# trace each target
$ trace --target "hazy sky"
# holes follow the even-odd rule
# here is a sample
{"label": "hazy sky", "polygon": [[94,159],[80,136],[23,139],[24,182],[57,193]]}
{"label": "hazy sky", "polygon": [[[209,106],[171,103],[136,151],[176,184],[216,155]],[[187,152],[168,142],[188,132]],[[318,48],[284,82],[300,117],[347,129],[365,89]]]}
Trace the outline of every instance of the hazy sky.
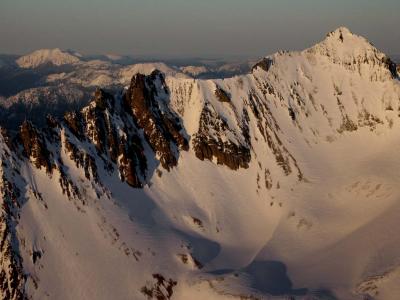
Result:
{"label": "hazy sky", "polygon": [[133,54],[173,57],[220,57],[236,55],[251,56],[261,56],[280,50],[303,49],[322,39],[326,33],[342,25],[347,26],[354,32],[365,36],[379,48],[389,54],[400,53],[400,0],[158,0],[0,0],[0,53],[26,53],[32,50],[42,48],[56,48],[73,49],[86,53],[106,53]]}

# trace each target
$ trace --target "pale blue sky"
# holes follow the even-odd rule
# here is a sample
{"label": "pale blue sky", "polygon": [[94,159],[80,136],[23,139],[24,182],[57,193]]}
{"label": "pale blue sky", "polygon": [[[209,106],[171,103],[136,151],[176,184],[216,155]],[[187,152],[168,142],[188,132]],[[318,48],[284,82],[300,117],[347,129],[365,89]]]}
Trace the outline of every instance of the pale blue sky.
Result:
{"label": "pale blue sky", "polygon": [[0,0],[0,53],[25,53],[38,48],[55,48],[73,49],[86,53],[107,53],[134,54],[173,57],[218,57],[237,55],[248,56],[261,56],[283,49],[288,50],[305,48],[322,39],[326,33],[342,25],[347,26],[354,32],[365,36],[379,48],[389,54],[400,53],[400,0],[159,0]]}

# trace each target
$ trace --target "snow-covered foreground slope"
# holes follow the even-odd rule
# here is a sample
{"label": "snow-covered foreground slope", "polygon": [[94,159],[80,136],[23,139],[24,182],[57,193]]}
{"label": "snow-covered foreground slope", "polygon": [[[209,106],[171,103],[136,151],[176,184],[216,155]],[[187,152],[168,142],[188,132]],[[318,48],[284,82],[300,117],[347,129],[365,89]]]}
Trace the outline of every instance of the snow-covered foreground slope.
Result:
{"label": "snow-covered foreground slope", "polygon": [[301,52],[281,53],[265,58],[254,67],[251,74],[220,80],[197,80],[154,72],[149,75],[134,75],[128,88],[113,96],[99,89],[90,104],[81,111],[67,113],[61,122],[49,116],[47,128],[40,130],[25,121],[16,137],[11,138],[3,131],[0,139],[1,173],[0,191],[2,195],[0,261],[0,286],[3,299],[205,299],[372,299],[398,299],[400,274],[400,237],[396,231],[400,206],[398,185],[400,164],[400,86],[393,63],[365,40],[351,33],[345,28],[339,28],[314,47]]}

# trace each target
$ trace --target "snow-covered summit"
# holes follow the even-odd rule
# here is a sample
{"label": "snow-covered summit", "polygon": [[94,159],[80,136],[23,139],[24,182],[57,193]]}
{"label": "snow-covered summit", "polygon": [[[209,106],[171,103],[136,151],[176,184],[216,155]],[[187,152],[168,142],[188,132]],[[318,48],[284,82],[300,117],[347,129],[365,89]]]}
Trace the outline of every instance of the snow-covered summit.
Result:
{"label": "snow-covered summit", "polygon": [[330,56],[335,59],[348,60],[360,56],[368,57],[373,56],[379,56],[383,58],[384,54],[380,52],[365,38],[352,33],[350,30],[345,27],[339,27],[339,28],[327,34],[326,38],[321,42],[317,44],[310,49],[325,55]]}
{"label": "snow-covered summit", "polygon": [[387,56],[376,48],[366,39],[353,33],[345,27],[339,27],[339,28],[327,34],[326,38],[321,42],[306,50],[305,53],[310,54],[318,54],[328,58],[332,63],[339,64],[351,70],[356,71],[361,75],[365,75],[382,79],[386,79],[389,74],[382,74],[381,69],[383,66],[386,70],[391,63],[391,61]]}
{"label": "snow-covered summit", "polygon": [[56,66],[59,66],[67,64],[74,64],[80,62],[80,60],[77,56],[57,48],[53,49],[43,49],[37,50],[31,53],[21,57],[16,60],[16,63],[22,68],[35,68],[44,64],[52,64]]}
{"label": "snow-covered summit", "polygon": [[345,27],[340,27],[326,35],[325,39],[309,48],[299,52],[280,51],[272,55],[266,57],[253,66],[253,71],[259,67],[267,71],[274,65],[274,69],[280,72],[285,72],[288,66],[297,69],[296,65],[305,64],[320,68],[328,72],[332,72],[334,65],[340,69],[333,71],[337,74],[344,69],[372,81],[384,81],[398,77],[396,70],[396,65],[387,55],[376,48],[366,39],[353,33]]}

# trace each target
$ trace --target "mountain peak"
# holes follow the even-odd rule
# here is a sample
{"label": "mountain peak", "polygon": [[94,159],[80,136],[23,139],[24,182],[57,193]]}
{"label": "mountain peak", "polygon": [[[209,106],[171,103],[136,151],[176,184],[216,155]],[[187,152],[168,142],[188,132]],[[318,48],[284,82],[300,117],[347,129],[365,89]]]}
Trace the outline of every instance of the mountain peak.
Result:
{"label": "mountain peak", "polygon": [[[333,31],[329,32],[322,41],[307,49],[297,54],[308,56],[312,56],[314,61],[320,63],[327,60],[335,65],[340,65],[347,69],[358,73],[362,76],[382,80],[390,78],[397,78],[396,66],[387,55],[377,49],[365,38],[353,33],[347,28],[342,26]],[[260,67],[267,72],[275,62],[276,58],[281,56],[285,59],[292,56],[295,53],[280,51],[274,55],[264,58],[255,65],[252,69]]]}
{"label": "mountain peak", "polygon": [[302,53],[317,55],[325,57],[336,65],[341,65],[350,70],[356,71],[362,76],[367,76],[371,78],[379,78],[383,80],[391,77],[396,79],[395,65],[388,56],[373,46],[368,40],[361,36],[355,34],[345,27],[339,27],[339,28],[327,34],[326,38],[321,42],[304,51]]}
{"label": "mountain peak", "polygon": [[37,50],[29,54],[22,56],[15,61],[22,68],[35,68],[41,65],[46,64],[51,64],[57,66],[61,66],[61,65],[78,63],[80,60],[77,56],[72,54],[67,51],[64,51],[58,48],[52,49],[43,49]]}
{"label": "mountain peak", "polygon": [[346,27],[342,26],[340,27],[339,27],[335,30],[330,32],[327,34],[327,38],[339,38],[342,42],[342,38],[344,41],[344,37],[351,37],[355,35]]}
{"label": "mountain peak", "polygon": [[331,51],[335,51],[339,54],[359,54],[367,52],[378,52],[377,50],[368,40],[361,36],[355,34],[351,32],[348,28],[344,27],[340,27],[335,30],[328,33],[325,39],[313,47],[319,47],[326,48]]}

